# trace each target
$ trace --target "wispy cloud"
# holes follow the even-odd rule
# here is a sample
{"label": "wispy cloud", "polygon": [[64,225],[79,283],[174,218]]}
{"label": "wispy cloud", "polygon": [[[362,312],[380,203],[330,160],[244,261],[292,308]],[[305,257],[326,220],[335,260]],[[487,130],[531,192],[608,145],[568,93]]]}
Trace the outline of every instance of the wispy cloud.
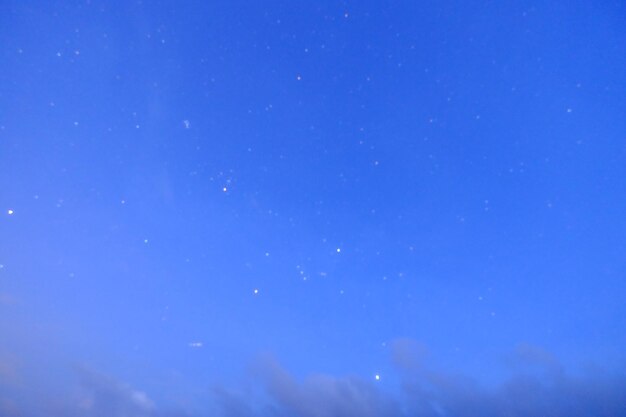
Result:
{"label": "wispy cloud", "polygon": [[519,346],[511,357],[516,369],[515,374],[493,389],[484,388],[473,378],[429,368],[422,359],[423,349],[410,341],[402,340],[393,345],[394,361],[402,377],[405,400],[405,408],[412,411],[407,415],[468,417],[477,415],[502,416],[590,416],[626,416],[626,378],[622,375],[612,375],[598,371],[579,376],[568,375],[553,355],[537,347],[526,345]]}
{"label": "wispy cloud", "polygon": [[80,371],[81,377],[81,395],[76,405],[81,414],[87,416],[121,416],[150,416],[155,415],[156,408],[153,402],[144,392],[137,390],[126,384],[124,384],[104,375],[88,370],[84,369]]}
{"label": "wispy cloud", "polygon": [[398,411],[395,405],[370,383],[354,376],[340,377],[319,374],[310,376],[300,383],[274,360],[266,357],[257,367],[258,374],[271,398],[286,415],[305,417],[380,417],[397,415]]}
{"label": "wispy cloud", "polygon": [[29,384],[21,384],[19,388],[0,385],[0,417],[9,416],[32,417],[43,415],[55,417],[182,417],[187,415],[180,411],[174,412],[160,409],[146,393],[111,377],[83,367],[74,370],[78,376],[76,386],[70,386],[60,390],[65,394],[58,398],[53,398],[37,389],[33,389]]}

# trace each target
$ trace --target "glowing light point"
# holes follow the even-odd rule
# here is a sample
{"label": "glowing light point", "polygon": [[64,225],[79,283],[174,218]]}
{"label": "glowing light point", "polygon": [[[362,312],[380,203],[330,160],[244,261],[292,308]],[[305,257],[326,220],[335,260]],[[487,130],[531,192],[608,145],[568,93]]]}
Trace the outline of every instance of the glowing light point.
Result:
{"label": "glowing light point", "polygon": [[380,375],[378,374],[375,375],[375,380],[379,381],[380,379]]}
{"label": "glowing light point", "polygon": [[227,187],[224,186],[222,189],[223,192],[227,192],[228,191]]}
{"label": "glowing light point", "polygon": [[8,215],[13,215],[14,213],[15,212],[11,209],[8,209],[7,211]]}
{"label": "glowing light point", "polygon": [[337,248],[336,251],[338,253],[342,252],[341,251],[341,248]]}
{"label": "glowing light point", "polygon": [[259,291],[256,287],[253,291],[255,295],[258,295],[259,293]]}

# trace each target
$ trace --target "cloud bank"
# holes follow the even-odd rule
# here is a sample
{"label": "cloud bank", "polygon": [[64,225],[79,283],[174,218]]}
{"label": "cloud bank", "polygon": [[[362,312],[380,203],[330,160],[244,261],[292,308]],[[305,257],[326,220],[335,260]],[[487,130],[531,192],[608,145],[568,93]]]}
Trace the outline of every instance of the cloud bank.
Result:
{"label": "cloud bank", "polygon": [[430,368],[424,348],[413,340],[396,340],[392,345],[391,358],[401,382],[401,390],[392,393],[382,390],[379,384],[354,376],[341,377],[329,375],[315,374],[300,380],[285,369],[273,357],[265,356],[258,359],[252,368],[253,390],[245,390],[234,387],[214,386],[206,397],[198,400],[206,403],[211,412],[195,414],[162,409],[148,394],[107,376],[82,368],[77,371],[77,389],[71,390],[67,397],[52,401],[48,398],[38,397],[37,391],[29,391],[28,384],[21,382],[11,364],[3,363],[1,375],[12,377],[0,381],[0,416],[5,417],[183,417],[247,417],[437,417],[441,416],[460,417],[488,416],[497,417],[537,417],[541,416],[566,417],[592,416],[599,417],[615,417],[626,416],[626,377],[599,371],[592,371],[576,376],[568,374],[554,357],[541,349],[526,345],[519,347],[511,359],[516,369],[514,374],[498,386],[486,388],[470,377]]}

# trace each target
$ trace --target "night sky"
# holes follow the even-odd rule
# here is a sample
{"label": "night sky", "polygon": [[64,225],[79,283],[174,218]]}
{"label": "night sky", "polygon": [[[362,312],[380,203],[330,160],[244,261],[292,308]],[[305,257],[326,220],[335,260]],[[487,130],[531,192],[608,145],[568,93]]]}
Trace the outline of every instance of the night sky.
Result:
{"label": "night sky", "polygon": [[626,416],[626,4],[619,1],[148,1],[0,1],[0,417],[219,417]]}

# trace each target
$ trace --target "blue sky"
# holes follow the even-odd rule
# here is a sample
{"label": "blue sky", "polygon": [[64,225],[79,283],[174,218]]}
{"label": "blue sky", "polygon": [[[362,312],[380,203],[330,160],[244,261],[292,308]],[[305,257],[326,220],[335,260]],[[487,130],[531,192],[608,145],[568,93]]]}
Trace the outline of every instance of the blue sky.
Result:
{"label": "blue sky", "polygon": [[501,415],[624,415],[626,297],[626,10],[621,2],[278,2],[68,2],[4,1],[0,20],[0,410],[3,415],[113,416],[140,415],[296,416]]}

